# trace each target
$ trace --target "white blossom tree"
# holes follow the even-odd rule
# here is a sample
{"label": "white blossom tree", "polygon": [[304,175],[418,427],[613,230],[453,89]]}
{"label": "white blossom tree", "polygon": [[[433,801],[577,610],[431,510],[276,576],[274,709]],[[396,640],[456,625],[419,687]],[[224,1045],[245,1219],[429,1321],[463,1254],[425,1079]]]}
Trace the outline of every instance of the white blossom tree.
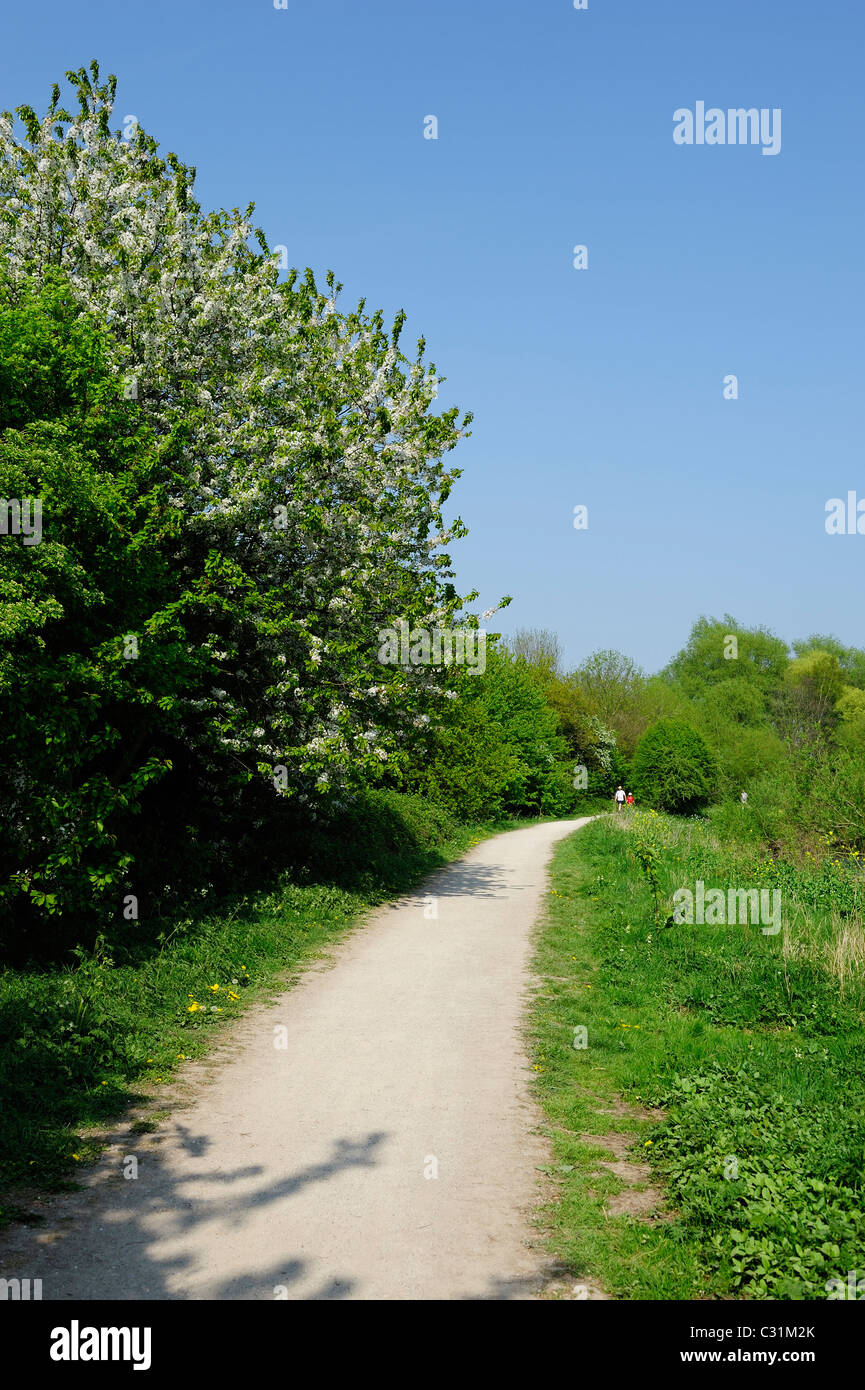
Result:
{"label": "white blossom tree", "polygon": [[422,339],[412,361],[399,350],[403,313],[387,331],[380,314],[338,308],[339,286],[331,272],[322,291],[310,270],[280,282],[276,255],[251,223],[252,209],[203,213],[193,194],[195,171],[172,154],[161,159],[156,141],[138,125],[128,138],[110,128],[116,79],[101,80],[97,63],[67,75],[77,97],[77,113],[64,110],[58,86],[42,119],[28,105],[0,115],[0,251],[13,284],[59,269],[79,303],[109,326],[116,346],[117,391],[152,429],[171,504],[181,516],[172,558],[178,575],[176,604],[151,615],[144,638],[156,642],[182,630],[207,658],[202,688],[187,699],[188,737],[207,759],[210,749],[234,757],[249,774],[272,777],[275,766],[288,767],[286,790],[307,798],[326,796],[343,784],[376,776],[407,730],[446,690],[444,675],[428,669],[378,664],[376,632],[399,618],[427,627],[479,622],[456,592],[447,544],[465,533],[460,520],[446,524],[442,510],[459,471],[442,463],[471,422],[455,410],[431,414],[441,380],[425,359]]}

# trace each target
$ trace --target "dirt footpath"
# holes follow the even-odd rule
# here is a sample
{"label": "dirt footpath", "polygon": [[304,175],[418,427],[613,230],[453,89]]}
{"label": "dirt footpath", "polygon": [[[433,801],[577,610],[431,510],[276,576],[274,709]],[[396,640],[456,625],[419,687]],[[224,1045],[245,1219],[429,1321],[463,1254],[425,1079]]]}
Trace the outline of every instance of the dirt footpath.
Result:
{"label": "dirt footpath", "polygon": [[536,1244],[530,1217],[548,1150],[533,1132],[541,1118],[529,1096],[530,1071],[519,1034],[529,977],[530,940],[554,842],[584,824],[587,818],[536,826],[496,836],[426,882],[418,893],[379,910],[273,1005],[253,1008],[207,1061],[186,1066],[169,1102],[173,1112],[154,1135],[134,1135],[126,1122],[113,1131],[113,1144],[87,1177],[84,1191],[50,1201],[43,1226],[15,1229],[0,1240],[0,1275],[43,1279],[43,1300],[132,1299],[500,1299],[532,1297],[549,1277],[549,1258]]}

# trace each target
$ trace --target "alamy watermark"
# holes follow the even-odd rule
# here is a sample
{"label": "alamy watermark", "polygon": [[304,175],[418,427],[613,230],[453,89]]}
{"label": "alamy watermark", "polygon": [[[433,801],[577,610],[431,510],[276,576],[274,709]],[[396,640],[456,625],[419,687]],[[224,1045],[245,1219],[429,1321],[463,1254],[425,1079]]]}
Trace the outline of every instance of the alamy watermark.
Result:
{"label": "alamy watermark", "polygon": [[14,498],[0,498],[0,536],[11,535],[21,535],[25,546],[41,543],[42,535],[42,500],[38,498],[26,498],[21,501]]}
{"label": "alamy watermark", "polygon": [[81,1326],[77,1319],[72,1319],[70,1327],[58,1326],[51,1330],[50,1358],[54,1361],[118,1361],[131,1362],[133,1371],[150,1369],[151,1363],[152,1333],[151,1327]]}
{"label": "alamy watermark", "polygon": [[723,110],[715,107],[706,108],[705,102],[697,101],[693,112],[688,108],[678,108],[673,115],[674,124],[673,141],[678,145],[761,145],[763,156],[778,154],[781,150],[781,108],[740,108]]}
{"label": "alamy watermark", "polygon": [[865,1299],[865,1277],[859,1278],[859,1271],[847,1271],[846,1281],[840,1277],[829,1278],[824,1285],[829,1300],[857,1301]]}
{"label": "alamy watermark", "polygon": [[42,1280],[38,1278],[32,1280],[28,1278],[21,1279],[17,1278],[9,1279],[0,1277],[0,1301],[25,1301],[42,1299]]}
{"label": "alamy watermark", "polygon": [[825,523],[825,531],[831,535],[848,535],[865,534],[865,498],[858,499],[855,490],[848,490],[846,500],[842,498],[829,498],[825,505],[826,516]]}
{"label": "alamy watermark", "polygon": [[378,659],[382,664],[419,665],[436,666],[456,664],[463,665],[473,674],[483,674],[486,666],[486,630],[472,628],[435,629],[411,628],[405,620],[400,620],[392,627],[379,630],[377,635],[379,644]]}
{"label": "alamy watermark", "polygon": [[673,920],[678,924],[697,925],[762,925],[762,934],[775,936],[781,929],[781,890],[749,888],[711,889],[706,891],[704,881],[697,880],[694,892],[687,888],[678,889],[673,895]]}

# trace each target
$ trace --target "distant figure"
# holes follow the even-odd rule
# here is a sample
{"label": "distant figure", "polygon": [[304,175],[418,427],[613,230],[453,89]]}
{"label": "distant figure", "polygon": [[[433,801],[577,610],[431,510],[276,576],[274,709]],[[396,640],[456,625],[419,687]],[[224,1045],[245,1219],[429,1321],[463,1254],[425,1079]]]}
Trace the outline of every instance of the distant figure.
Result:
{"label": "distant figure", "polygon": [[616,809],[617,813],[621,812],[623,806],[626,800],[626,795],[622,787],[619,786],[615,794]]}
{"label": "distant figure", "polygon": [[740,801],[743,806],[747,803],[748,795],[746,791],[742,790],[740,794]]}
{"label": "distant figure", "polygon": [[629,807],[633,807],[635,804],[635,800],[633,795],[630,791],[627,794],[626,802]]}

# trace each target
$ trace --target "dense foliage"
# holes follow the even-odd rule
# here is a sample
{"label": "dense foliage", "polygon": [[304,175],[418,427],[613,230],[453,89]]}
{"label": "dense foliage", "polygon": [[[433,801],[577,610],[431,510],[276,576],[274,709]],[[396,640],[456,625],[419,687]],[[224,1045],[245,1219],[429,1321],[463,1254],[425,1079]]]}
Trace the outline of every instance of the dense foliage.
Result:
{"label": "dense foliage", "polygon": [[632,765],[632,782],[639,797],[664,810],[686,814],[705,804],[713,792],[716,772],[713,760],[701,735],[682,721],[660,720],[642,736],[635,752]]}

